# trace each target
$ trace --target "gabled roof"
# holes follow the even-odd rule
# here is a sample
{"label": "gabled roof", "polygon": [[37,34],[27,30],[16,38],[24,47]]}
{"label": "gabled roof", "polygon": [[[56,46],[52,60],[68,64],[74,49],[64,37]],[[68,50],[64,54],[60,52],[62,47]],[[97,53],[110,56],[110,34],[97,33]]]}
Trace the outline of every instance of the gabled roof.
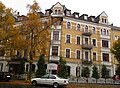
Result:
{"label": "gabled roof", "polygon": [[59,4],[63,7],[63,11],[64,10],[68,9],[64,6],[66,5],[62,5],[60,4],[62,3],[58,2],[49,9],[53,10],[51,9],[58,4]]}
{"label": "gabled roof", "polygon": [[101,14],[96,17],[97,18],[101,16],[105,16],[108,17],[108,16],[104,10]]}

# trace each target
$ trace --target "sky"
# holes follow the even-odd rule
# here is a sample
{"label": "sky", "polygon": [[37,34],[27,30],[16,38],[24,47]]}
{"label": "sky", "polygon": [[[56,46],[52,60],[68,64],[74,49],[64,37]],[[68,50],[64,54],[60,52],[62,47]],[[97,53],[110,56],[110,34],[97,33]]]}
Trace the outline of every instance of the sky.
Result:
{"label": "sky", "polygon": [[[46,8],[47,9],[50,9],[52,6],[53,5],[57,3],[58,2],[59,2],[63,5],[64,5],[69,9],[70,9],[72,13],[75,12],[79,12],[81,16],[83,14],[88,14],[88,16],[97,16],[103,12],[104,10],[108,16],[108,20],[111,25],[113,23],[114,26],[116,26],[120,27],[120,12],[119,8],[120,4],[120,0],[36,0],[39,4],[40,8],[41,6],[41,11],[45,13]],[[27,4],[33,4],[33,1],[35,0],[0,0],[6,7],[9,7],[20,12],[20,15],[26,15],[27,11],[28,13],[27,7],[26,9]]]}

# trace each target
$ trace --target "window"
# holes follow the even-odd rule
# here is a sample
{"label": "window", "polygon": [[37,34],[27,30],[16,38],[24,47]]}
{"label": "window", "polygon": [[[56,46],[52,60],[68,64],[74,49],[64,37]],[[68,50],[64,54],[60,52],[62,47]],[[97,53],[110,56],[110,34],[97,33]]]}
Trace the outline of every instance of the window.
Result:
{"label": "window", "polygon": [[53,40],[57,40],[58,42],[59,38],[59,31],[53,31]]}
{"label": "window", "polygon": [[109,35],[109,31],[107,29],[107,35]]}
{"label": "window", "polygon": [[119,36],[116,36],[114,37],[116,41],[117,40],[119,39]]}
{"label": "window", "polygon": [[24,52],[24,56],[28,57],[27,56],[27,49],[25,49]]}
{"label": "window", "polygon": [[80,50],[77,50],[76,53],[76,54],[77,57],[75,58],[80,59]]}
{"label": "window", "polygon": [[81,37],[77,36],[77,44],[80,45],[80,38]]}
{"label": "window", "polygon": [[96,61],[96,54],[97,53],[93,52],[93,60]]}
{"label": "window", "polygon": [[3,67],[3,63],[0,63],[0,73],[2,71]]}
{"label": "window", "polygon": [[92,33],[95,34],[96,33],[95,28],[94,26],[92,29]]}
{"label": "window", "polygon": [[106,29],[103,30],[103,35],[106,35]]}
{"label": "window", "polygon": [[27,69],[29,69],[29,65],[27,63],[26,66],[26,72],[30,71]]}
{"label": "window", "polygon": [[67,29],[70,29],[71,27],[71,23],[69,22],[67,22]]}
{"label": "window", "polygon": [[70,35],[66,35],[66,43],[70,43]]}
{"label": "window", "polygon": [[105,53],[103,53],[103,58],[102,56],[103,60],[104,61],[110,62],[109,61],[109,54]]}
{"label": "window", "polygon": [[102,28],[101,30],[101,36],[103,33]]}
{"label": "window", "polygon": [[85,44],[89,45],[88,44],[88,38],[85,38]]}
{"label": "window", "polygon": [[58,46],[52,46],[52,56],[58,56]]}
{"label": "window", "polygon": [[61,10],[58,10],[58,14],[61,14]]}
{"label": "window", "polygon": [[85,51],[85,60],[88,60],[88,53],[89,52]]}
{"label": "window", "polygon": [[66,58],[70,58],[70,49],[66,49]]}
{"label": "window", "polygon": [[109,45],[107,40],[102,40],[102,47],[108,48]]}
{"label": "window", "polygon": [[32,64],[32,72],[35,72],[35,64]]}
{"label": "window", "polygon": [[5,52],[5,50],[0,50],[0,56],[4,56]]}
{"label": "window", "polygon": [[77,30],[80,31],[80,24],[77,24]]}
{"label": "window", "polygon": [[56,77],[55,76],[49,75],[49,79],[56,79]]}
{"label": "window", "polygon": [[96,46],[96,39],[92,39],[93,46]]}
{"label": "window", "polygon": [[57,10],[55,10],[55,14],[57,14]]}
{"label": "window", "polygon": [[107,23],[106,19],[104,19],[105,23]]}
{"label": "window", "polygon": [[86,24],[85,28],[85,32],[88,32],[88,26]]}
{"label": "window", "polygon": [[26,35],[26,40],[29,40],[30,39],[30,35]]}

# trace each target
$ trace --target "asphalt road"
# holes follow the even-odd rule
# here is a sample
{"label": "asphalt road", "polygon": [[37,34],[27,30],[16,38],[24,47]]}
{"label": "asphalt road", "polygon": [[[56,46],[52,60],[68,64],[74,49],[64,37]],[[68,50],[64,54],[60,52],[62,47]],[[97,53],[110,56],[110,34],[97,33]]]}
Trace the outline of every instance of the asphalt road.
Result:
{"label": "asphalt road", "polygon": [[52,86],[39,85],[37,86],[27,85],[23,85],[13,84],[15,85],[9,84],[0,84],[0,88],[52,88]]}

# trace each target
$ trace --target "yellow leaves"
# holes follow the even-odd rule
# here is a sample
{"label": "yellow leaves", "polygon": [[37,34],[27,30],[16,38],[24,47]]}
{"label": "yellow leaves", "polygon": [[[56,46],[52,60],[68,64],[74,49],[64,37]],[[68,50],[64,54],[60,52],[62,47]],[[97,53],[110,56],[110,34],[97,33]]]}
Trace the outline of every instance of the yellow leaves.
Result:
{"label": "yellow leaves", "polygon": [[0,12],[4,10],[5,9],[5,5],[1,2],[0,3]]}
{"label": "yellow leaves", "polygon": [[29,13],[33,13],[39,11],[40,9],[40,7],[36,1],[34,1],[34,3],[32,5],[28,4],[27,7],[29,9]]}

